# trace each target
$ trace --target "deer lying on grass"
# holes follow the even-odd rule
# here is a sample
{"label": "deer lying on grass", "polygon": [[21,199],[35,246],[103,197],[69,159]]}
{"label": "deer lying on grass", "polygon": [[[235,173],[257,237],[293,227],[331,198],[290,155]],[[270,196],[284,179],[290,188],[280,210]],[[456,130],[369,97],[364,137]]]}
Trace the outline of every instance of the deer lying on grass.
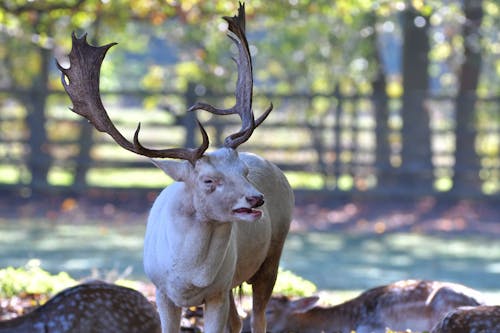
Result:
{"label": "deer lying on grass", "polygon": [[78,285],[61,291],[44,304],[28,314],[5,321],[0,321],[0,333],[45,333],[49,332],[60,333],[159,333],[161,329],[158,315],[156,310],[142,294],[132,289],[102,282],[94,282]]}
{"label": "deer lying on grass", "polygon": [[330,307],[314,306],[319,298],[315,296],[292,300],[286,297],[273,297],[268,304],[266,314],[269,332],[299,332],[303,333],[332,332],[350,333],[352,331],[359,333],[385,333],[387,328],[398,331],[410,330],[416,332],[428,331],[438,322],[442,315],[459,306],[483,304],[482,297],[479,292],[458,284],[433,281],[406,280],[367,290],[357,297],[344,303]]}
{"label": "deer lying on grass", "polygon": [[460,307],[449,312],[442,319],[432,330],[431,333],[456,333],[471,332],[492,333],[496,333],[500,332],[500,306],[488,306]]}
{"label": "deer lying on grass", "polygon": [[220,333],[225,331],[240,332],[241,324],[231,290],[247,280],[253,286],[253,315],[252,332],[261,333],[266,332],[265,309],[273,289],[283,245],[289,229],[294,202],[293,193],[283,173],[273,164],[255,155],[236,152],[237,147],[249,139],[255,128],[261,124],[272,109],[272,105],[255,121],[252,109],[252,95],[253,85],[251,57],[246,38],[244,5],[240,4],[237,17],[223,17],[229,24],[228,35],[238,48],[237,67],[236,105],[228,109],[219,109],[204,103],[196,103],[189,111],[202,109],[217,115],[238,114],[242,121],[241,130],[225,138],[224,147],[209,153],[205,153],[209,143],[207,134],[199,122],[203,141],[200,147],[193,149],[180,148],[159,150],[146,149],[138,140],[139,126],[132,142],[125,139],[112,123],[101,102],[99,91],[99,72],[105,53],[114,44],[98,47],[88,45],[85,37],[78,39],[73,34],[73,48],[70,54],[70,69],[59,67],[62,72],[62,82],[73,103],[74,111],[90,120],[97,129],[107,133],[123,148],[147,157],[180,159],[185,161],[154,160],[154,164],[176,181],[163,190],[153,205],[149,216],[144,245],[144,262],[145,272],[157,288],[157,300],[163,332],[178,333],[182,307],[205,304],[205,332]]}

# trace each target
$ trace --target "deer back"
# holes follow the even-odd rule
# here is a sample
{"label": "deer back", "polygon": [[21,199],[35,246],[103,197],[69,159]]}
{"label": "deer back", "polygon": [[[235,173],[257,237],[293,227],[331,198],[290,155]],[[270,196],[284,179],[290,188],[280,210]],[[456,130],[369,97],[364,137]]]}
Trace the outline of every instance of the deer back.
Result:
{"label": "deer back", "polygon": [[437,321],[447,312],[459,306],[478,305],[483,304],[483,296],[477,291],[462,285],[448,282],[419,280],[405,280],[390,284],[385,287],[386,292],[380,295],[377,305],[376,310],[380,317],[380,321],[392,329],[397,330],[403,330],[410,329],[416,331],[429,331]]}
{"label": "deer back", "polygon": [[73,332],[86,333],[105,333],[109,332],[120,333],[160,333],[160,322],[156,310],[148,300],[140,293],[132,289],[101,282],[93,282],[79,285],[61,291],[44,304],[28,314],[9,320],[0,322],[0,333],[44,333],[48,332],[69,333]]}
{"label": "deer back", "polygon": [[329,332],[350,332],[354,330],[359,333],[367,332],[384,333],[387,327],[399,331],[410,329],[414,331],[429,331],[442,316],[449,311],[459,306],[476,305],[482,304],[483,300],[482,295],[477,291],[458,284],[434,281],[410,280],[405,280],[369,289],[358,296],[341,304],[329,307],[314,306],[316,298],[302,298],[294,300],[284,297],[274,297],[269,301],[266,314],[268,321],[268,329],[272,332],[316,332],[320,331]]}
{"label": "deer back", "polygon": [[435,325],[431,332],[432,333],[451,333],[474,332],[493,333],[500,332],[500,306],[485,306],[474,306],[460,307],[449,312]]}

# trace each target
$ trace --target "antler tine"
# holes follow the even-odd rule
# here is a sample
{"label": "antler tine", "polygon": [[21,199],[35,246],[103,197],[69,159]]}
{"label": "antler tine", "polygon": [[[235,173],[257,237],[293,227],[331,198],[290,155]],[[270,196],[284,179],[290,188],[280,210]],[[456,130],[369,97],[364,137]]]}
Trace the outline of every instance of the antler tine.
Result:
{"label": "antler tine", "polygon": [[158,150],[148,149],[141,145],[138,138],[140,127],[140,123],[135,133],[133,143],[127,140],[118,130],[112,122],[104,107],[100,96],[99,85],[100,69],[105,56],[108,50],[117,43],[112,43],[102,46],[96,47],[88,44],[86,38],[86,34],[79,38],[73,33],[72,36],[72,49],[69,55],[70,64],[70,68],[63,68],[57,61],[57,65],[61,73],[61,81],[73,104],[72,111],[89,120],[97,130],[108,134],[122,147],[137,154],[149,157],[182,159],[187,160],[194,165],[197,159],[201,157],[208,147],[208,136],[202,125],[198,122],[203,141],[200,147],[192,149],[188,148],[177,148]]}
{"label": "antler tine", "polygon": [[227,109],[222,109],[216,108],[209,104],[200,102],[190,107],[188,111],[192,111],[201,109],[217,115],[238,114],[242,122],[242,126],[239,132],[232,134],[225,139],[224,146],[235,149],[241,144],[249,139],[255,128],[259,126],[272,110],[272,103],[256,122],[252,109],[253,81],[252,61],[247,40],[245,34],[245,5],[240,2],[237,16],[222,18],[228,22],[228,36],[235,44],[238,48],[238,57],[233,59],[237,63],[238,71],[238,75],[235,94],[236,100],[235,105]]}

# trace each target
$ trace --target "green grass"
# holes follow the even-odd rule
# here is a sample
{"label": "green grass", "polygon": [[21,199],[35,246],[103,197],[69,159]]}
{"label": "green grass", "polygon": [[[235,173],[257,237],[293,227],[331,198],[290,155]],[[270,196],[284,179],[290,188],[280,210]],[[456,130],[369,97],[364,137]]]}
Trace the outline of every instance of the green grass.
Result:
{"label": "green grass", "polygon": [[[80,283],[66,272],[60,272],[53,274],[45,270],[40,266],[41,262],[37,259],[30,259],[24,266],[0,268],[0,298],[9,298],[17,295],[26,294],[36,294],[53,295],[61,290]],[[274,290],[274,293],[292,296],[304,296],[313,294],[317,288],[313,283],[302,278],[296,275],[291,272],[280,269]],[[140,284],[138,281],[119,278],[111,282],[131,288],[136,289]],[[243,286],[243,293],[251,295],[251,286],[245,283]]]}
{"label": "green grass", "polygon": [[[89,186],[96,187],[125,188],[162,188],[167,186],[172,183],[172,179],[159,169],[152,168],[150,169],[141,168],[137,169],[127,168],[93,168],[88,171],[86,179]],[[347,191],[352,190],[355,185],[352,177],[348,175],[341,175],[335,185],[335,180],[328,180],[322,175],[318,173],[294,171],[284,172],[293,189],[321,190],[326,187],[337,187],[343,191]],[[49,170],[48,179],[49,184],[55,186],[72,186],[74,179],[73,173],[69,170],[58,167],[54,167]],[[20,182],[25,177],[26,172],[16,166],[6,165],[0,165],[0,183],[9,184],[15,184]],[[448,191],[451,187],[451,179],[445,177],[436,179],[435,186],[438,191]],[[485,192],[491,194],[498,190],[496,184],[484,184]],[[29,179],[25,179],[24,183],[29,182]]]}
{"label": "green grass", "polygon": [[315,190],[319,190],[324,187],[324,183],[323,176],[319,174],[315,173],[299,172],[284,172],[292,188],[297,188]]}
{"label": "green grass", "polygon": [[[281,268],[313,283],[320,290],[360,290],[398,280],[412,278],[456,281],[478,289],[499,292],[498,275],[500,271],[500,244],[493,237],[473,236],[422,235],[409,233],[389,233],[378,235],[371,234],[327,233],[314,232],[310,233],[291,233],[287,238],[281,262]],[[136,224],[125,223],[117,217],[110,217],[113,221],[92,221],[76,216],[69,218],[62,216],[55,220],[40,219],[0,218],[0,267],[22,267],[31,259],[39,259],[42,267],[53,274],[64,270],[76,279],[92,276],[96,271],[105,275],[109,272],[129,272],[122,277],[135,280],[147,280],[143,272],[142,261],[143,239],[145,230],[146,216],[139,216]],[[284,284],[281,289],[287,290]]]}
{"label": "green grass", "polygon": [[0,165],[0,183],[7,184],[16,184],[20,182],[21,172],[18,166],[10,165]]}
{"label": "green grass", "polygon": [[[89,186],[94,187],[127,188],[162,188],[169,185],[172,181],[168,176],[164,174],[161,170],[152,167],[150,168],[93,168],[89,170],[86,176],[86,180]],[[376,186],[376,177],[373,175],[368,175],[363,178],[355,179],[350,175],[346,174],[340,175],[338,179],[328,178],[319,173],[314,172],[296,171],[288,171],[284,173],[294,189],[318,190],[335,188],[345,191],[353,190],[355,187],[360,190],[365,190]],[[0,164],[0,184],[16,184],[18,183],[29,184],[31,176],[25,167],[19,167],[18,165]],[[48,184],[55,186],[71,186],[74,181],[74,175],[72,171],[58,166],[54,166],[49,170],[48,177]],[[436,191],[441,192],[449,191],[452,187],[452,179],[447,175],[435,177],[434,184]],[[493,178],[491,180],[485,179],[482,188],[484,193],[488,195],[492,195],[498,192],[500,188],[499,182]]]}
{"label": "green grass", "polygon": [[[282,295],[293,296],[309,296],[317,291],[317,287],[314,283],[299,276],[290,271],[280,268],[278,274],[275,286],[274,285],[273,293]],[[251,294],[251,287],[248,283],[243,283],[242,287],[243,289],[243,293],[249,295]]]}
{"label": "green grass", "polygon": [[145,188],[156,188],[165,187],[171,183],[172,183],[172,179],[159,169],[118,169],[109,168],[105,169],[90,169],[87,175],[87,181],[90,186],[103,187],[132,188],[136,187]]}
{"label": "green grass", "polygon": [[65,288],[75,285],[78,282],[72,278],[65,272],[61,272],[54,275],[51,274],[40,267],[40,261],[32,258],[24,267],[8,267],[0,270],[0,297],[10,298],[16,295],[25,294],[53,294]]}

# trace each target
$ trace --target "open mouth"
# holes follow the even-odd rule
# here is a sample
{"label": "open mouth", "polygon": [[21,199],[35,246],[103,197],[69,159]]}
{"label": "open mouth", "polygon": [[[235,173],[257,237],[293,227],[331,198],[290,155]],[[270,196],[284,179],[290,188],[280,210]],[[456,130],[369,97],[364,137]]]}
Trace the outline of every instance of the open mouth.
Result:
{"label": "open mouth", "polygon": [[246,215],[258,216],[259,218],[262,214],[262,211],[256,209],[248,208],[238,208],[233,210],[233,213],[237,214]]}

